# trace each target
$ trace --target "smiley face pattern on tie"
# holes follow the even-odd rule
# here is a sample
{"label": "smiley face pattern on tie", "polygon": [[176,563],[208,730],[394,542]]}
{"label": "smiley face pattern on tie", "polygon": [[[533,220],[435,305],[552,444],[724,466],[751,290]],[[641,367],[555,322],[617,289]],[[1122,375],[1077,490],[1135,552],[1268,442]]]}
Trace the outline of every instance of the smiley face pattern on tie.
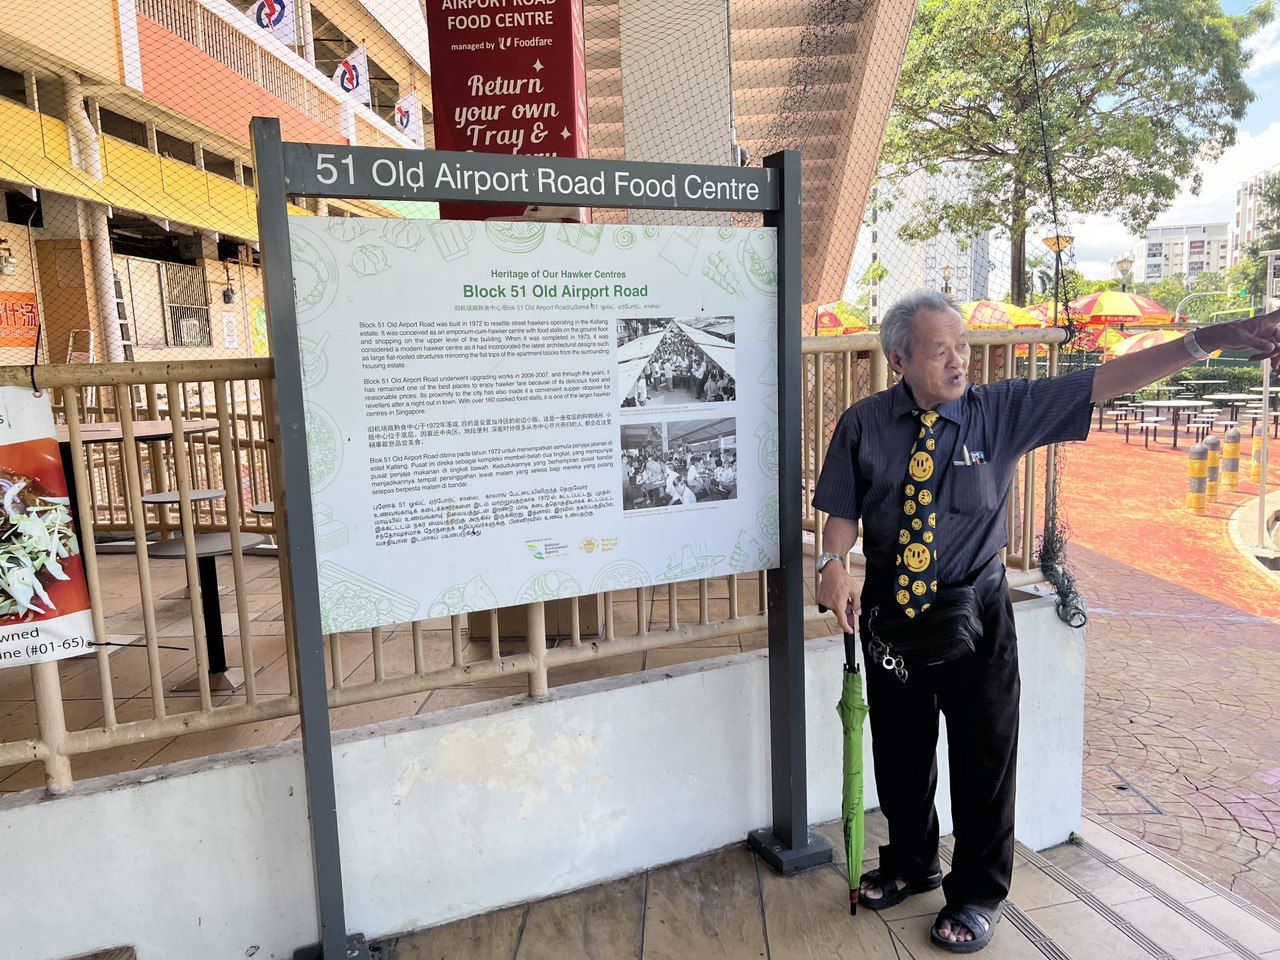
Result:
{"label": "smiley face pattern on tie", "polygon": [[912,410],[919,428],[908,462],[904,486],[898,543],[901,551],[896,558],[896,600],[906,616],[914,617],[929,608],[937,593],[936,570],[937,557],[934,533],[936,526],[935,484],[937,480],[935,426],[939,415],[934,410]]}

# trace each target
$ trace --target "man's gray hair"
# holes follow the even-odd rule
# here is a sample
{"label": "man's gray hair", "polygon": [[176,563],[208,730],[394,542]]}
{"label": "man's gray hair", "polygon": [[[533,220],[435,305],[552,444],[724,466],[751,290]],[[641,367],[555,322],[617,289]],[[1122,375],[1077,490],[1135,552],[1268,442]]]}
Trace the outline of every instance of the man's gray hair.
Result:
{"label": "man's gray hair", "polygon": [[914,336],[914,318],[922,311],[959,311],[956,302],[948,296],[936,291],[919,290],[907,295],[896,302],[884,315],[880,324],[880,338],[883,351],[887,358],[893,350],[907,359],[911,358]]}

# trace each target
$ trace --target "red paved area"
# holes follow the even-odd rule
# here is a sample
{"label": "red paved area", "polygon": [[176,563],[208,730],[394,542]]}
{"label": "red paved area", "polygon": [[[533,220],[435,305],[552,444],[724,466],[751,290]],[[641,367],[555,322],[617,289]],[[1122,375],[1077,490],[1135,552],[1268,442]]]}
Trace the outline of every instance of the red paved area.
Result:
{"label": "red paved area", "polygon": [[1085,807],[1203,872],[1273,914],[1280,913],[1280,727],[1276,726],[1280,686],[1280,583],[1237,552],[1226,533],[1226,520],[1241,505],[1256,496],[1257,485],[1245,482],[1198,518],[1182,509],[1186,480],[1186,450],[1172,451],[1164,442],[1147,451],[1104,430],[1066,449],[1062,503],[1071,529],[1070,563],[1089,606],[1086,724]]}
{"label": "red paved area", "polygon": [[[1176,451],[1167,443],[1167,429],[1150,449],[1144,449],[1140,437],[1128,444],[1108,426],[1099,431],[1095,428],[1088,441],[1066,447],[1061,499],[1070,528],[1070,540],[1156,576],[1167,579],[1256,615],[1280,619],[1280,581],[1237,551],[1227,533],[1227,519],[1242,505],[1257,498],[1258,484],[1244,479],[1234,492],[1223,487],[1221,499],[1209,505],[1206,515],[1197,517],[1184,509],[1187,481],[1187,436],[1183,436]],[[1280,482],[1280,441],[1272,441],[1270,455],[1271,490]],[[1247,456],[1248,440],[1241,451]]]}

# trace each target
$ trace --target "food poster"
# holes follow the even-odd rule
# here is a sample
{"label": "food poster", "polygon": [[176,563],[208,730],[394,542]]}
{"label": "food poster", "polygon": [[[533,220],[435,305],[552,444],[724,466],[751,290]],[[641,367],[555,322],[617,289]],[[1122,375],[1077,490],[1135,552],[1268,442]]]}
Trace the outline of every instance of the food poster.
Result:
{"label": "food poster", "polygon": [[776,234],[772,229],[395,220],[307,217],[290,223],[323,629],[330,632],[767,568],[778,565]]}
{"label": "food poster", "polygon": [[68,494],[47,391],[38,394],[26,387],[0,387],[0,492],[3,508],[0,518],[0,668],[61,659],[90,652],[94,641],[91,609],[79,545],[71,517]]}

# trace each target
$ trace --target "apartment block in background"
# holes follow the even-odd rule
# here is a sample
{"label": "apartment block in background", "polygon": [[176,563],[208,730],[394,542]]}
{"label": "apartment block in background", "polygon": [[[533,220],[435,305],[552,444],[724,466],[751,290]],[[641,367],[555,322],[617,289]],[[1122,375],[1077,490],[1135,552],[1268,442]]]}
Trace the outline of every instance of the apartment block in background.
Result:
{"label": "apartment block in background", "polygon": [[1190,282],[1203,273],[1220,273],[1230,265],[1229,250],[1229,225],[1225,222],[1204,223],[1154,226],[1149,228],[1144,239],[1142,251],[1135,269],[1135,278],[1151,282],[1176,276]]}
{"label": "apartment block in background", "polygon": [[1265,218],[1268,212],[1263,201],[1263,190],[1269,178],[1280,175],[1280,164],[1258,173],[1239,184],[1236,191],[1234,217],[1231,229],[1230,259],[1233,264],[1239,261],[1250,245],[1258,241],[1260,221]]}

